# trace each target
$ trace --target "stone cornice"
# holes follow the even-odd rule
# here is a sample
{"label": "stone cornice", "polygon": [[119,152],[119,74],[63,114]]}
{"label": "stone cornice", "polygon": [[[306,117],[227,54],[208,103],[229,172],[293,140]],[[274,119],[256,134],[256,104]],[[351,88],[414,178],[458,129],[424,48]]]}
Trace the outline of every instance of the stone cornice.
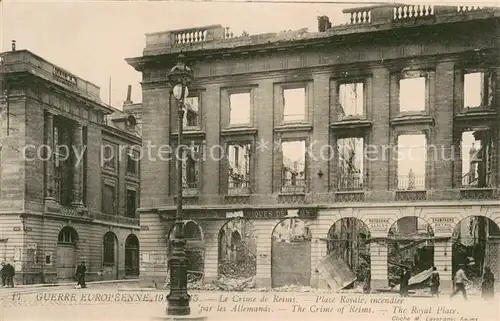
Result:
{"label": "stone cornice", "polygon": [[122,141],[127,141],[131,143],[141,144],[142,142],[142,138],[136,136],[128,132],[118,129],[115,128],[108,125],[101,125],[101,129],[103,133],[118,138]]}
{"label": "stone cornice", "polygon": [[[373,208],[400,208],[407,207],[442,208],[446,210],[450,210],[456,208],[460,208],[474,206],[485,206],[500,207],[498,200],[476,200],[470,201],[462,200],[460,201],[433,201],[411,202],[393,202],[377,203],[373,202],[339,203],[323,204],[319,203],[309,204],[296,204],[283,206],[283,204],[269,205],[250,204],[234,205],[222,205],[224,204],[205,206],[201,205],[197,206],[183,205],[184,210],[215,210],[238,211],[244,209],[257,209],[261,208],[265,209],[286,208],[290,209],[297,208],[341,209],[348,208],[366,209]],[[137,211],[143,213],[153,212],[157,213],[165,211],[175,211],[176,209],[175,205],[170,206],[144,207],[138,209]]]}
{"label": "stone cornice", "polygon": [[[417,64],[425,62],[425,65],[441,63],[448,61],[460,61],[470,56],[478,55],[476,50],[468,49],[472,44],[456,43],[452,46],[442,46],[438,48],[430,44],[413,44],[411,48],[406,45],[406,49],[402,52],[396,48],[378,48],[372,51],[363,53],[359,51],[317,52],[307,52],[301,53],[305,58],[299,61],[296,56],[283,54],[269,57],[264,62],[260,60],[214,61],[210,63],[194,66],[196,77],[193,86],[202,86],[206,84],[222,83],[222,85],[238,83],[242,85],[250,82],[272,78],[279,82],[280,77],[285,82],[288,75],[292,75],[296,78],[310,78],[317,73],[330,74],[333,79],[341,73],[345,72],[354,74],[362,70],[381,68],[395,69],[408,64],[409,57],[413,59],[412,63]],[[151,87],[156,87],[162,84],[166,87],[166,79],[167,67],[158,66],[160,72],[149,70],[144,71],[142,83],[144,89]],[[495,49],[494,40],[488,39],[485,43],[478,39],[476,44],[472,45],[477,47],[481,52],[490,53]],[[236,66],[247,65],[247,67],[236,68]]]}
{"label": "stone cornice", "polygon": [[[115,110],[101,103],[96,102],[96,101],[69,90],[56,83],[50,81],[40,77],[27,71],[20,71],[22,72],[4,74],[7,81],[19,81],[23,83],[30,80],[35,83],[40,84],[50,91],[63,95],[73,100],[91,108],[102,112],[105,114],[111,114]],[[29,87],[29,82],[26,86]]]}
{"label": "stone cornice", "polygon": [[468,12],[467,15],[451,14],[421,20],[410,20],[398,22],[339,26],[324,32],[303,33],[287,39],[286,35],[272,34],[213,40],[208,42],[194,43],[187,45],[169,46],[158,44],[156,48],[152,45],[146,48],[142,57],[129,58],[125,61],[139,71],[143,71],[147,66],[152,64],[156,65],[160,64],[173,65],[177,55],[182,53],[192,60],[191,64],[197,60],[207,59],[212,60],[218,57],[237,55],[263,54],[272,52],[298,50],[303,51],[306,47],[318,50],[317,46],[337,46],[341,43],[348,45],[367,41],[371,44],[377,43],[381,44],[389,41],[393,42],[413,36],[424,36],[435,37],[436,30],[443,34],[449,29],[456,31],[457,24],[464,26],[468,23],[488,23],[488,19],[498,19],[500,13],[496,10],[479,10],[475,12]]}

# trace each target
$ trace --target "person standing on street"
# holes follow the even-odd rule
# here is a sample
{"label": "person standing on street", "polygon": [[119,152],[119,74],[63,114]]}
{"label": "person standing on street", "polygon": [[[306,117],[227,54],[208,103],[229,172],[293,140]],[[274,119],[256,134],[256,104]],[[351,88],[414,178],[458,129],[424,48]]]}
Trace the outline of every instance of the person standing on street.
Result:
{"label": "person standing on street", "polygon": [[436,267],[433,267],[433,270],[430,277],[430,284],[431,296],[435,297],[433,296],[439,297],[440,276]]}
{"label": "person standing on street", "polygon": [[400,295],[404,297],[407,297],[409,293],[409,281],[411,278],[411,272],[409,268],[405,268],[401,276],[400,283]]}
{"label": "person standing on street", "polygon": [[86,288],[85,278],[86,272],[86,267],[84,261],[82,261],[78,266],[76,272],[77,279],[78,281],[77,286],[79,286],[82,288]]}
{"label": "person standing on street", "polygon": [[454,279],[454,290],[450,296],[450,298],[455,296],[458,292],[462,292],[462,294],[465,300],[467,300],[467,295],[465,286],[465,282],[470,282],[470,281],[467,277],[464,271],[465,267],[462,263],[459,267],[459,269],[456,273]]}
{"label": "person standing on street", "polygon": [[3,275],[5,275],[5,282],[7,287],[13,288],[14,286],[13,277],[14,279],[15,272],[15,268],[9,263],[8,263],[3,267],[2,280],[3,282]]}
{"label": "person standing on street", "polygon": [[485,299],[490,299],[494,297],[494,286],[495,278],[489,267],[485,267],[484,270],[481,287],[482,287],[482,298]]}
{"label": "person standing on street", "polygon": [[1,265],[1,271],[0,269],[2,283],[2,287],[5,287],[6,285],[7,272],[5,268],[5,262],[2,262]]}

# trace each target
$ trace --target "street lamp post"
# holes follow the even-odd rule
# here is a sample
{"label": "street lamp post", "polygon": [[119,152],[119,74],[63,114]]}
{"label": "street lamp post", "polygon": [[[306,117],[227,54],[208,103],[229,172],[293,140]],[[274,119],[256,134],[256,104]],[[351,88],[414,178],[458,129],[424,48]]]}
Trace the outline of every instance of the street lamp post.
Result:
{"label": "street lamp post", "polygon": [[190,314],[190,307],[189,305],[190,297],[187,290],[187,259],[184,248],[186,243],[184,239],[184,230],[182,202],[182,194],[183,190],[182,181],[182,152],[184,105],[184,101],[188,93],[188,86],[194,78],[192,70],[184,64],[184,55],[179,55],[177,64],[170,71],[167,76],[169,82],[172,87],[172,93],[177,102],[178,128],[176,164],[177,172],[176,182],[177,186],[177,200],[176,219],[174,225],[174,238],[171,242],[173,246],[173,252],[169,260],[170,272],[170,292],[167,297],[168,302],[167,315],[172,316],[186,316]]}

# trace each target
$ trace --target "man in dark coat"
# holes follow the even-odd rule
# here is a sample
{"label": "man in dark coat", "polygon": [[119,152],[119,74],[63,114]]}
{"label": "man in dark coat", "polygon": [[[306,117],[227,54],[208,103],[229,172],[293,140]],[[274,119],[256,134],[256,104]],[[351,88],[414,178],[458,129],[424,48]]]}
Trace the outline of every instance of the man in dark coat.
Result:
{"label": "man in dark coat", "polygon": [[85,279],[86,271],[86,267],[84,262],[82,261],[78,266],[76,272],[76,276],[78,281],[77,285],[81,286],[81,288],[86,288]]}
{"label": "man in dark coat", "polygon": [[5,267],[5,262],[2,262],[1,265],[1,271],[0,269],[2,283],[2,287],[6,286],[6,281],[7,275],[6,277],[7,273]]}
{"label": "man in dark coat", "polygon": [[438,272],[436,267],[435,266],[431,269],[433,270],[430,277],[430,285],[431,295],[439,297],[440,277],[439,272]]}
{"label": "man in dark coat", "polygon": [[400,283],[400,295],[404,297],[406,297],[408,296],[409,288],[409,281],[411,277],[411,271],[408,269],[410,268],[405,268],[401,276]]}
{"label": "man in dark coat", "polygon": [[5,274],[6,282],[6,286],[12,288],[14,287],[13,279],[15,274],[15,268],[10,263],[6,263],[3,269],[3,270]]}
{"label": "man in dark coat", "polygon": [[494,297],[494,286],[495,278],[489,267],[485,267],[484,270],[481,287],[482,287],[482,298],[486,299],[490,299]]}

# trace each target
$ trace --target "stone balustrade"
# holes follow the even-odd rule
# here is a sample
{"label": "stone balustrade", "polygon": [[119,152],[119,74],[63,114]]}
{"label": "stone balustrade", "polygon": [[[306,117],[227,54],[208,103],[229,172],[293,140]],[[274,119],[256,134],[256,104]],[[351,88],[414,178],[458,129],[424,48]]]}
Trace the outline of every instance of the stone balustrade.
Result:
{"label": "stone balustrade", "polygon": [[[199,50],[222,47],[226,43],[231,47],[243,45],[289,40],[321,37],[326,32],[304,32],[292,31],[251,35],[245,32],[241,34],[236,34],[227,27],[220,25],[209,25],[200,27],[159,32],[146,34],[146,46],[143,54],[171,53],[186,50]],[[494,8],[484,8],[476,6],[435,6],[423,4],[407,5],[397,4],[354,8],[342,10],[347,16],[347,23],[333,26],[325,31],[329,34],[343,34],[356,31],[360,28],[379,27],[385,25],[385,29],[391,28],[392,24],[398,24],[413,23],[417,21],[432,23],[439,23],[440,19],[447,22],[456,17],[457,21],[463,20],[463,15],[471,15],[471,19],[478,13],[499,10]]]}
{"label": "stone balustrade", "polygon": [[67,89],[98,103],[101,103],[100,96],[100,87],[74,75],[67,71],[49,62],[27,50],[19,50],[15,51],[9,51],[2,54],[2,72],[4,73],[29,72],[35,75],[52,82],[58,83]]}

